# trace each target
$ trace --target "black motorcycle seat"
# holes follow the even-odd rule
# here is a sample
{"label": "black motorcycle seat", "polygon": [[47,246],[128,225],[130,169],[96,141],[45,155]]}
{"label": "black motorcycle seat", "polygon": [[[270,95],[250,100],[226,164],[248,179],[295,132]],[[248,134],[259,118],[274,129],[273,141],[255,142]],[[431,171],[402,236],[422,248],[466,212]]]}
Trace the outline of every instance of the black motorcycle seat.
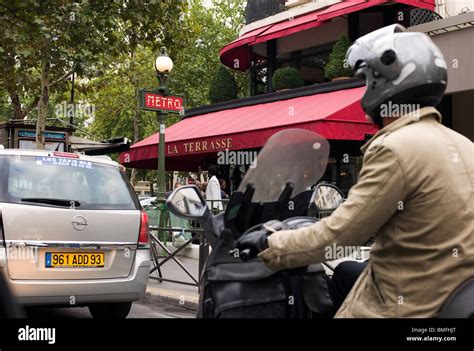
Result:
{"label": "black motorcycle seat", "polygon": [[238,262],[221,263],[208,267],[207,272],[207,279],[210,281],[252,281],[268,277],[276,273],[276,272],[267,267],[263,262],[259,260],[244,262],[239,260]]}
{"label": "black motorcycle seat", "polygon": [[[269,269],[261,260],[255,260],[246,262],[240,261],[224,263],[221,263],[208,267],[207,272],[207,279],[210,281],[252,281],[266,278],[278,272]],[[314,264],[302,269],[308,273],[321,273],[325,271],[321,264]]]}
{"label": "black motorcycle seat", "polygon": [[474,318],[474,277],[469,279],[463,283],[452,293],[443,306],[440,313],[439,318]]}

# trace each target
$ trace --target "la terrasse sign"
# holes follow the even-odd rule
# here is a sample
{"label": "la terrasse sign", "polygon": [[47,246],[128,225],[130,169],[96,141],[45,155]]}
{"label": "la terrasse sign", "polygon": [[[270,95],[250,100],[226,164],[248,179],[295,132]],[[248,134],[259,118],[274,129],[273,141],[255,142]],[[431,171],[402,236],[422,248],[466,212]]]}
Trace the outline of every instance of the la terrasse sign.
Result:
{"label": "la terrasse sign", "polygon": [[184,113],[184,99],[182,96],[170,95],[165,96],[160,94],[155,91],[140,90],[139,95],[139,104],[141,109],[151,111],[158,111],[172,113]]}

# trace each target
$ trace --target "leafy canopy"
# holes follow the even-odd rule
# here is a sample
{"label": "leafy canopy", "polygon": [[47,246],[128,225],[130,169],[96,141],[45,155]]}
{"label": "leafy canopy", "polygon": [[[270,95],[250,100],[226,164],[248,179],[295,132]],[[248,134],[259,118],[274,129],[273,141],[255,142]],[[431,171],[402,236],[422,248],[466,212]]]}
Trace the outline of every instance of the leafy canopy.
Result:
{"label": "leafy canopy", "polygon": [[220,66],[215,76],[210,83],[209,92],[209,99],[211,103],[216,103],[236,99],[238,95],[238,89],[236,81],[234,77],[226,67]]}

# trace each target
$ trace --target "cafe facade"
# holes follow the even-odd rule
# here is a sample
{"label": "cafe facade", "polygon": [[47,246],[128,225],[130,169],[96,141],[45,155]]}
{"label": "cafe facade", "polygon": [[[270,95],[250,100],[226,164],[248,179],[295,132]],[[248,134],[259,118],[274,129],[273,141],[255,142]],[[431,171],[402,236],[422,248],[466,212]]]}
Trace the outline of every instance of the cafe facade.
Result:
{"label": "cafe facade", "polygon": [[[355,175],[359,172],[355,168],[360,153],[359,148],[377,129],[367,121],[359,102],[365,90],[363,82],[355,79],[349,79],[250,97],[245,99],[230,101],[188,110],[182,120],[166,129],[166,170],[191,171],[206,170],[211,164],[218,164],[221,177],[227,180],[231,190],[235,190],[241,177],[253,159],[252,155],[260,150],[269,138],[278,131],[290,128],[299,128],[314,131],[331,141],[332,158],[341,160],[341,165],[331,163],[327,181],[338,183],[336,172]],[[120,153],[120,162],[128,167],[135,168],[156,169],[157,165],[159,134],[155,134],[135,144],[126,152]]]}
{"label": "cafe facade", "polygon": [[[367,1],[352,0],[348,1],[301,1],[297,4],[290,1],[280,1],[276,7],[276,1],[249,1],[247,5],[247,23],[236,40],[220,50],[220,60],[226,67],[248,72],[251,78],[250,97],[194,108],[186,111],[182,120],[166,129],[166,170],[187,171],[205,170],[212,164],[219,165],[220,177],[226,179],[232,190],[236,188],[248,164],[218,164],[222,152],[258,152],[272,135],[279,131],[290,128],[300,128],[313,131],[323,136],[330,142],[331,150],[328,168],[322,180],[336,184],[347,192],[357,180],[361,163],[360,147],[378,130],[367,121],[360,104],[365,89],[364,82],[351,78],[346,78],[330,81],[324,77],[324,66],[332,46],[341,35],[347,34],[351,41],[374,30],[393,23],[400,23],[408,27],[434,26],[441,18],[435,11],[436,1],[385,1],[381,0]],[[157,133],[131,146],[129,151],[121,153],[120,162],[127,167],[153,169],[157,168],[159,134]],[[282,91],[273,91],[271,80],[276,69],[289,66],[300,70],[305,83],[303,87]],[[448,116],[445,122],[449,126],[453,126],[452,98],[447,98],[440,107]]]}

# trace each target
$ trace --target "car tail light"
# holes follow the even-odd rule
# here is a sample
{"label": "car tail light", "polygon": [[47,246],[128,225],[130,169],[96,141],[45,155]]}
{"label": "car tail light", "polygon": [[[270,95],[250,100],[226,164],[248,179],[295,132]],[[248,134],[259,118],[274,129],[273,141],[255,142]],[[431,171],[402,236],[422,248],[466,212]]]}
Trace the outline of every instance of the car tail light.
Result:
{"label": "car tail light", "polygon": [[53,152],[53,155],[57,157],[72,158],[79,158],[79,155],[77,154],[65,152]]}
{"label": "car tail light", "polygon": [[150,246],[149,224],[148,220],[148,216],[145,211],[141,211],[141,216],[140,227],[138,244],[138,248],[149,248]]}

